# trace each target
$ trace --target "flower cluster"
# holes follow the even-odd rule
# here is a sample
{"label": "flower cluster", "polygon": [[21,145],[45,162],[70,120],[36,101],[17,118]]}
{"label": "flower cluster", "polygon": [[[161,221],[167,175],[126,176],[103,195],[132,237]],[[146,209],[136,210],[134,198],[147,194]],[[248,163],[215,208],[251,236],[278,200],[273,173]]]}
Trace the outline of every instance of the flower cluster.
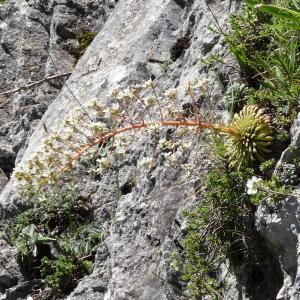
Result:
{"label": "flower cluster", "polygon": [[[66,172],[73,169],[81,158],[97,156],[96,165],[90,172],[101,173],[112,165],[112,155],[108,155],[107,151],[99,151],[107,147],[107,143],[110,142],[110,147],[118,159],[124,158],[126,146],[130,141],[138,138],[137,131],[144,135],[144,130],[152,132],[160,128],[164,122],[172,118],[182,118],[180,109],[177,99],[177,92],[173,89],[168,91],[164,94],[158,92],[156,82],[149,80],[143,84],[134,86],[125,90],[114,89],[111,93],[110,105],[105,106],[96,99],[91,99],[84,109],[80,107],[65,117],[63,124],[44,139],[41,147],[27,163],[18,166],[15,170],[14,175],[27,195],[33,195],[40,190],[56,183],[59,177]],[[164,145],[163,139],[160,143],[160,148],[169,147],[171,152],[164,153],[169,161],[175,160],[174,153],[174,146]],[[150,168],[152,164],[152,158],[147,158],[140,162],[145,168]],[[195,94],[192,84],[190,84],[189,93]],[[177,157],[182,152],[177,151]],[[112,140],[114,145],[111,147]]]}

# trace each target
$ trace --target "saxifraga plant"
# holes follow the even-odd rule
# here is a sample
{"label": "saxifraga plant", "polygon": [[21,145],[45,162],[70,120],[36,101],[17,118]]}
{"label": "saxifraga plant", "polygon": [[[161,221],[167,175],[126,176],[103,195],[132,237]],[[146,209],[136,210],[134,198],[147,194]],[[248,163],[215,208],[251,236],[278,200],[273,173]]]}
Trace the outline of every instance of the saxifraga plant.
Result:
{"label": "saxifraga plant", "polygon": [[[90,103],[89,117],[82,111],[78,111],[65,119],[64,127],[45,139],[42,149],[30,160],[25,165],[18,168],[13,175],[20,181],[28,195],[32,195],[49,184],[54,184],[63,173],[72,170],[78,160],[85,155],[93,155],[93,151],[98,151],[97,146],[104,147],[109,141],[113,141],[117,152],[131,139],[137,138],[137,133],[144,134],[145,130],[152,131],[162,127],[171,126],[180,129],[193,128],[197,131],[207,129],[225,136],[230,166],[239,168],[251,165],[257,160],[261,161],[265,160],[265,154],[269,153],[268,148],[272,139],[269,117],[255,106],[245,107],[229,124],[206,122],[202,121],[202,115],[197,106],[196,100],[198,96],[196,88],[191,84],[187,87],[186,94],[190,99],[193,112],[189,117],[185,116],[179,104],[176,90],[171,90],[165,93],[163,97],[158,94],[156,83],[150,80],[143,85],[137,85],[125,91],[114,90],[112,94],[114,102],[110,108],[104,110],[98,101],[94,100]],[[106,123],[97,121],[96,120],[106,121]],[[104,167],[106,162],[102,160]]]}
{"label": "saxifraga plant", "polygon": [[[263,110],[254,105],[246,106],[227,124],[220,124],[204,118],[197,105],[198,96],[194,86],[188,85],[187,92],[192,108],[189,116],[183,113],[176,91],[170,90],[162,96],[158,91],[155,83],[150,81],[143,85],[137,85],[123,92],[116,90],[112,93],[112,104],[109,109],[104,109],[98,101],[91,102],[88,118],[82,111],[65,118],[65,128],[46,138],[43,149],[15,174],[23,185],[28,195],[33,195],[40,189],[46,189],[49,184],[55,184],[60,176],[75,167],[78,161],[86,155],[95,155],[110,142],[115,152],[122,155],[124,146],[130,138],[135,138],[137,133],[156,130],[166,126],[173,126],[183,131],[191,127],[197,131],[207,129],[223,136],[225,140],[226,157],[230,168],[226,165],[224,169],[211,172],[206,183],[207,193],[203,196],[204,200],[192,213],[187,215],[189,222],[189,228],[185,243],[186,261],[184,276],[196,299],[208,295],[216,299],[222,298],[222,282],[218,277],[221,265],[225,259],[231,259],[233,255],[242,256],[242,264],[245,264],[245,258],[249,253],[249,249],[253,246],[251,233],[244,232],[245,226],[253,208],[250,199],[245,190],[245,183],[253,171],[245,168],[264,161],[270,153],[270,146],[273,139],[270,118]],[[241,67],[250,72],[256,89],[258,80],[263,82],[260,90],[248,94],[248,103],[256,103],[262,106],[274,106],[284,118],[294,105],[298,94],[299,68],[298,37],[281,23],[272,29],[273,21],[269,15],[262,12],[257,13],[249,7],[243,21],[237,20],[235,35],[226,39],[231,42],[231,50],[235,52]],[[58,261],[51,262],[44,260],[44,268],[48,267],[47,278],[49,284],[58,287],[67,270],[74,271],[68,261],[62,261],[62,269]],[[103,155],[98,164],[103,168],[108,166],[107,158]],[[280,118],[273,120],[277,132],[278,127],[283,126]],[[250,34],[246,35],[242,33],[250,28]],[[268,12],[262,6],[256,8]],[[281,51],[283,44],[287,52]],[[268,43],[271,38],[273,43]]]}
{"label": "saxifraga plant", "polygon": [[[131,141],[144,135],[148,132],[152,133],[163,127],[170,126],[177,128],[177,132],[182,137],[201,130],[210,130],[224,138],[226,142],[225,149],[231,167],[241,169],[253,164],[257,160],[262,160],[264,155],[268,153],[268,148],[272,140],[271,135],[270,119],[262,110],[255,106],[247,106],[227,124],[208,121],[203,122],[203,112],[200,111],[196,100],[199,96],[197,88],[191,84],[187,87],[186,93],[191,102],[191,113],[187,116],[181,108],[175,90],[167,91],[162,97],[154,81],[150,81],[142,85],[137,85],[125,91],[114,90],[112,94],[112,103],[110,108],[104,109],[98,101],[93,100],[87,109],[88,117],[82,109],[65,118],[64,127],[45,139],[42,149],[20,169],[15,171],[15,176],[20,182],[27,197],[31,197],[56,185],[62,175],[76,167],[80,160],[89,157],[94,157],[99,164],[99,168],[106,169],[109,165],[107,148],[111,149],[114,155],[123,156],[125,145]],[[212,232],[203,245],[210,247],[216,246],[225,250],[212,257],[212,262],[206,262],[204,256],[198,261],[194,261],[204,269],[198,272],[191,261],[185,274],[185,280],[189,281],[189,287],[196,286],[195,295],[209,293],[215,296],[219,294],[222,283],[215,280],[209,274],[217,272],[219,265],[213,266],[213,262],[217,259],[219,264],[224,259],[231,237],[221,238],[222,232],[216,233]],[[60,271],[54,260],[48,270],[46,282],[53,287],[61,286],[61,277],[68,269],[69,264],[63,264],[67,269]],[[198,251],[198,244],[193,249],[192,232],[189,241],[185,242],[189,257],[194,260],[193,251]],[[229,203],[221,203],[213,202],[212,208],[225,209],[230,206]],[[49,265],[45,259],[44,264],[44,272]],[[235,213],[228,213],[228,218],[234,218]],[[192,278],[196,273],[203,274],[197,278]],[[168,140],[161,145],[168,148]],[[205,87],[201,85],[200,92],[205,91]],[[225,188],[230,192],[229,184]],[[151,159],[146,163],[151,165]],[[201,226],[205,226],[205,219]],[[201,224],[194,220],[196,225]],[[200,287],[205,283],[206,287]]]}

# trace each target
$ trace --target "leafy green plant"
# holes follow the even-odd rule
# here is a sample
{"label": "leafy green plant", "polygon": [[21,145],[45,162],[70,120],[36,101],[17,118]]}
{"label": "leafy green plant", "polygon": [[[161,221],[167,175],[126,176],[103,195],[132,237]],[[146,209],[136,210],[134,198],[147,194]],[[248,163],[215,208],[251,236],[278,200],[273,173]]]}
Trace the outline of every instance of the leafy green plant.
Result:
{"label": "leafy green plant", "polygon": [[87,257],[96,252],[97,247],[102,240],[103,233],[101,229],[95,224],[89,224],[87,225],[81,226],[76,229],[76,231],[71,234],[66,234],[62,243],[62,247],[66,247],[65,248],[67,252],[73,252],[76,257],[79,258]]}
{"label": "leafy green plant", "polygon": [[[291,10],[291,3],[284,0],[277,0],[271,6],[263,4],[263,6],[256,7],[257,1],[247,1],[250,5],[244,6],[240,14],[235,14],[230,17],[230,29],[225,38],[229,45],[239,49],[239,51],[233,51],[243,71],[243,76],[246,82],[249,86],[247,92],[246,98],[248,103],[269,107],[273,112],[273,122],[275,137],[278,141],[288,141],[289,138],[288,131],[295,116],[295,111],[299,111],[299,105],[298,100],[300,92],[299,83],[300,78],[299,55],[299,29],[292,27],[290,21],[275,13],[269,14],[269,9],[275,5],[279,7],[284,11]],[[267,9],[259,9],[259,7],[269,7],[267,13]]]}
{"label": "leafy green plant", "polygon": [[98,224],[94,221],[93,212],[94,209],[89,200],[81,196],[74,182],[69,184],[65,176],[56,187],[53,186],[29,199],[33,203],[29,208],[14,219],[10,221],[5,230],[7,240],[17,248],[20,267],[24,277],[30,279],[43,278],[45,284],[50,288],[53,295],[66,295],[76,286],[79,279],[83,276],[91,272],[97,245],[102,241],[103,233]]}
{"label": "leafy green plant", "polygon": [[215,53],[213,53],[203,58],[201,58],[200,62],[204,65],[210,67],[217,64],[218,63],[223,63],[222,57],[219,55]]}
{"label": "leafy green plant", "polygon": [[94,225],[86,225],[78,228],[73,232],[65,232],[59,241],[59,251],[60,255],[58,258],[52,257],[53,258],[44,257],[42,258],[40,268],[42,277],[45,284],[51,289],[53,294],[61,294],[65,295],[71,292],[76,286],[80,278],[87,274],[91,273],[93,267],[94,255],[98,246],[102,239],[102,232]]}
{"label": "leafy green plant", "polygon": [[262,163],[259,167],[259,169],[261,172],[266,174],[267,172],[271,170],[275,167],[276,161],[273,157],[272,159],[270,159]]}
{"label": "leafy green plant", "polygon": [[248,87],[244,84],[231,84],[226,91],[225,96],[225,109],[230,112],[230,117],[232,118],[235,112],[240,110],[240,108],[244,106],[246,102],[245,97],[247,93]]}
{"label": "leafy green plant", "polygon": [[25,257],[29,255],[30,253],[35,257],[39,256],[38,255],[38,246],[41,244],[46,244],[57,241],[56,240],[56,239],[50,237],[44,236],[40,233],[37,231],[37,227],[33,224],[31,224],[23,228],[23,229],[18,237],[15,242],[16,247],[21,257]]}
{"label": "leafy green plant", "polygon": [[72,257],[65,256],[61,256],[56,260],[51,260],[46,257],[43,257],[41,267],[42,277],[44,277],[44,281],[48,287],[52,289],[53,293],[58,293],[62,292],[65,294],[69,293],[76,287],[78,279],[84,274],[84,269],[81,262],[77,260]]}
{"label": "leafy green plant", "polygon": [[284,185],[283,183],[277,175],[272,175],[271,179],[265,180],[261,180],[258,185],[257,187],[257,191],[251,196],[251,202],[256,205],[258,205],[263,199],[267,199],[269,198],[274,204],[287,197],[292,191],[292,187],[288,185]]}
{"label": "leafy green plant", "polygon": [[245,188],[247,180],[254,172],[250,169],[242,171],[228,171],[218,168],[210,172],[205,183],[205,191],[199,195],[199,202],[195,210],[185,213],[189,224],[184,242],[185,258],[183,269],[183,280],[187,281],[189,289],[192,293],[193,299],[201,299],[209,294],[214,299],[223,299],[222,292],[224,285],[220,276],[220,267],[226,259],[230,259],[234,261],[242,261],[245,265],[247,264],[246,257],[243,257],[243,253],[249,252],[250,245],[242,241],[252,240],[251,221],[249,224],[249,216],[251,210],[250,195],[247,194]]}
{"label": "leafy green plant", "polygon": [[254,6],[256,7],[255,8],[266,13],[268,13],[291,22],[291,24],[290,24],[293,28],[300,29],[300,13],[297,11],[289,9],[284,7],[268,4],[258,4]]}

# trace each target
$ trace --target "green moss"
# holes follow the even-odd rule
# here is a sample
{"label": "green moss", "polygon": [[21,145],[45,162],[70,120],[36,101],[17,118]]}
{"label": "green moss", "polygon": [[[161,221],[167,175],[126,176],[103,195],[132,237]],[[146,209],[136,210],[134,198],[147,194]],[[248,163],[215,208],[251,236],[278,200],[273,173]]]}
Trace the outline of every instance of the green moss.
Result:
{"label": "green moss", "polygon": [[85,52],[87,48],[91,43],[94,39],[97,34],[98,33],[92,32],[82,32],[77,35],[77,37],[78,47],[75,49],[73,55],[77,62],[81,58]]}
{"label": "green moss", "polygon": [[270,159],[262,163],[259,168],[261,172],[267,174],[267,172],[271,170],[275,167],[276,161],[273,157],[272,159]]}
{"label": "green moss", "polygon": [[42,276],[44,277],[44,281],[48,287],[49,287],[54,291],[64,291],[65,295],[69,293],[76,287],[78,279],[86,274],[82,271],[84,270],[82,263],[73,257],[63,256],[55,260],[51,260],[46,257],[42,258],[41,267]]}
{"label": "green moss", "polygon": [[54,298],[59,295],[66,295],[72,291],[81,277],[91,272],[97,245],[102,241],[102,232],[97,224],[94,220],[93,213],[94,209],[88,198],[81,197],[75,185],[64,182],[63,186],[52,187],[31,199],[32,205],[24,212],[20,214],[8,224],[5,230],[7,238],[16,248],[18,252],[18,258],[21,270],[25,278],[29,279],[40,278],[51,290],[51,294]]}

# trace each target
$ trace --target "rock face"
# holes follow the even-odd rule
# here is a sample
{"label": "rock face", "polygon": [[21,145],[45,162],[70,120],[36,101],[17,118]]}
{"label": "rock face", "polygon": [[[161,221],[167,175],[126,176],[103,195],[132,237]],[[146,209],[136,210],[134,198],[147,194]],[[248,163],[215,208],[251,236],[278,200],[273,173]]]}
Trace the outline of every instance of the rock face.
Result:
{"label": "rock face", "polygon": [[[48,1],[38,0],[20,1],[12,0],[0,8],[0,36],[2,48],[0,52],[1,83],[0,104],[0,168],[9,176],[15,161],[25,162],[40,144],[42,139],[60,123],[62,118],[80,103],[84,104],[92,98],[96,98],[109,106],[107,94],[116,86],[124,87],[155,78],[162,90],[175,87],[181,92],[190,80],[211,80],[211,93],[214,100],[210,105],[216,110],[220,109],[223,92],[232,81],[238,79],[233,60],[226,56],[227,67],[211,68],[200,62],[212,53],[224,54],[227,50],[221,35],[213,32],[208,28],[216,23],[204,0],[105,0],[101,1],[59,0]],[[111,220],[108,236],[98,249],[93,273],[83,278],[68,299],[127,300],[169,300],[184,299],[179,295],[165,281],[172,281],[169,265],[170,254],[178,245],[178,236],[184,225],[179,213],[182,208],[193,205],[194,198],[189,196],[191,187],[183,182],[181,168],[168,168],[159,162],[148,172],[140,172],[137,161],[151,153],[150,138],[131,145],[126,161],[113,172],[103,175],[100,180],[87,183],[95,188],[93,203],[98,207],[96,214],[99,221],[104,224]],[[272,214],[262,204],[257,215],[257,228],[276,254],[285,253],[279,258],[284,274],[284,285],[280,291],[281,299],[296,299],[297,260],[298,224],[297,218],[298,202],[293,198]],[[238,3],[225,0],[221,2],[207,2],[220,25],[225,26],[228,13],[238,9]],[[82,32],[100,32],[74,68],[74,54],[78,46],[78,35]],[[0,195],[0,203],[8,212],[16,198],[15,186],[12,179]],[[33,88],[4,94],[6,92],[58,74],[64,74],[52,80],[47,80]],[[235,292],[231,294],[230,299],[247,299],[237,286]],[[206,169],[205,157],[202,152],[203,173]],[[293,219],[288,216],[294,206]],[[6,281],[6,288],[11,287],[11,282]],[[24,298],[29,294],[28,290],[22,294]],[[67,73],[72,73],[66,82]],[[236,286],[234,278],[231,286]],[[4,293],[3,299],[9,299]]]}
{"label": "rock face", "polygon": [[[0,153],[0,167],[8,177],[14,165],[16,157],[20,158],[26,143],[27,136],[31,134],[49,105],[57,96],[63,85],[68,75],[73,69],[79,54],[79,37],[88,33],[96,33],[100,31],[114,5],[114,1],[62,1],[11,0],[0,6],[0,65],[1,73],[0,78],[1,82],[0,97],[0,134],[1,138]],[[36,85],[34,89],[25,89],[28,85],[55,75],[60,75],[51,80],[47,80],[40,84]],[[12,92],[20,87],[24,89],[17,92]],[[6,150],[10,146],[9,155]],[[3,150],[6,154],[3,158]]]}
{"label": "rock face", "polygon": [[19,279],[22,277],[19,271],[18,265],[16,260],[15,258],[16,254],[16,250],[9,246],[5,241],[1,240],[0,241],[1,250],[0,255],[0,261],[2,268],[1,267],[0,278],[0,289],[1,293],[5,292],[6,290],[7,289],[12,287],[16,285]]}
{"label": "rock face", "polygon": [[2,190],[4,188],[8,181],[8,179],[4,172],[1,170],[0,171],[0,190]]}
{"label": "rock face", "polygon": [[[267,243],[269,247],[278,258],[283,276],[283,283],[276,299],[300,299],[299,284],[299,262],[300,214],[300,188],[294,190],[292,195],[281,201],[276,205],[269,199],[263,202],[259,207],[256,214],[256,226],[258,231]],[[295,158],[299,157],[300,136],[299,125],[299,114],[291,128],[291,146],[283,152],[276,168],[277,174],[285,166],[289,166],[293,163]],[[291,180],[290,176],[285,176],[287,180]]]}
{"label": "rock face", "polygon": [[283,284],[276,298],[281,300],[286,299],[300,299],[299,286],[299,238],[300,234],[299,213],[300,213],[299,206],[299,190],[295,190],[293,195],[284,200],[279,204],[275,206],[266,201],[260,205],[256,215],[256,225],[259,232],[275,255],[277,254],[283,274]]}

